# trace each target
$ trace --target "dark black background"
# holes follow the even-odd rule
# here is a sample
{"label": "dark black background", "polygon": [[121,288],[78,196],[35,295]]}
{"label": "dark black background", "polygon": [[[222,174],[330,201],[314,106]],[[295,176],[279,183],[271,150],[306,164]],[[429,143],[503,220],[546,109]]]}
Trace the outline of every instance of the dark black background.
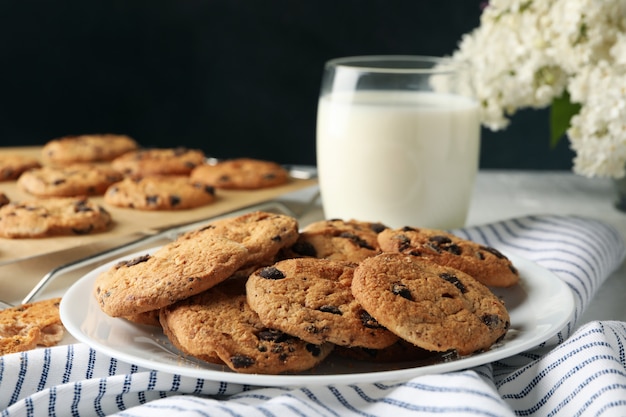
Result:
{"label": "dark black background", "polygon": [[[168,147],[177,145],[200,148],[212,155],[223,157],[249,156],[289,163],[315,163],[315,123],[317,99],[323,63],[333,57],[367,54],[400,54],[451,55],[463,35],[479,25],[480,2],[467,0],[308,0],[106,0],[3,0],[0,4],[0,141],[7,146],[42,144],[55,137],[71,134],[109,132],[130,134],[143,145]],[[517,114],[510,129],[496,133],[483,129],[481,166],[485,168],[571,169],[572,154],[565,139],[555,151],[549,148],[547,111],[526,111]]]}

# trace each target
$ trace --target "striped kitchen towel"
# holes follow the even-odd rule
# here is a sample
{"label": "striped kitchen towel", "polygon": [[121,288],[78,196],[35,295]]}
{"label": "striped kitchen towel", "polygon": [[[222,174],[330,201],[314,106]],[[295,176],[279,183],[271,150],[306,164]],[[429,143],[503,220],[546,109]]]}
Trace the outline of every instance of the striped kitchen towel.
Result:
{"label": "striped kitchen towel", "polygon": [[567,284],[574,295],[575,312],[572,320],[549,340],[525,352],[473,368],[440,374],[418,376],[398,383],[359,383],[357,375],[353,384],[301,387],[259,387],[193,378],[143,368],[117,360],[81,344],[42,349],[0,357],[0,407],[2,416],[174,416],[389,416],[412,415],[495,416],[585,416],[589,415],[626,416],[626,321],[577,322],[601,284],[624,260],[626,249],[623,239],[615,229],[599,220],[580,217],[547,215],[517,218],[487,225],[457,230],[457,234],[533,261],[551,271]]}

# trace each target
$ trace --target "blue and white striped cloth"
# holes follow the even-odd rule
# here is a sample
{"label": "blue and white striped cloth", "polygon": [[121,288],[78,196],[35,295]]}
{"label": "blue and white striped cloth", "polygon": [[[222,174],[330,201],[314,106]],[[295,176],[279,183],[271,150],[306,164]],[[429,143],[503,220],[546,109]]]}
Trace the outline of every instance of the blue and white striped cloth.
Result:
{"label": "blue and white striped cloth", "polygon": [[623,262],[626,250],[624,242],[616,230],[598,220],[566,216],[535,216],[513,219],[489,225],[454,231],[461,235],[532,260],[552,271],[570,286],[575,295],[576,312],[573,320],[556,336],[534,349],[503,360],[466,370],[437,375],[420,376],[405,382],[392,384],[360,384],[291,388],[264,388],[185,377],[142,368],[122,362],[80,344],[43,349],[0,357],[0,416],[90,416],[94,415],[145,416],[372,416],[427,415],[478,416],[626,416],[626,321],[591,322],[578,326],[577,320],[604,280]]}

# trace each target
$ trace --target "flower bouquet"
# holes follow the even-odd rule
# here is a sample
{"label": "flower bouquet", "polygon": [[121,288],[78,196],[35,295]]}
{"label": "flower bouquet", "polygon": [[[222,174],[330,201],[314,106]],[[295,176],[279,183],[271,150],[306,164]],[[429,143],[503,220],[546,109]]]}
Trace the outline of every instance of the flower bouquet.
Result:
{"label": "flower bouquet", "polygon": [[491,0],[483,9],[480,26],[462,38],[451,59],[471,66],[465,84],[481,105],[482,124],[492,130],[504,129],[517,109],[551,107],[551,136],[554,143],[566,134],[576,154],[573,165],[574,172],[587,176],[622,178],[626,173],[626,0]]}

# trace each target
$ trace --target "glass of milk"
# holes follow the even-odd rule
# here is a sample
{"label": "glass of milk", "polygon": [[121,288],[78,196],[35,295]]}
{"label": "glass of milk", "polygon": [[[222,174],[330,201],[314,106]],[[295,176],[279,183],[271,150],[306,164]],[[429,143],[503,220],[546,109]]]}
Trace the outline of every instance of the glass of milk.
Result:
{"label": "glass of milk", "polygon": [[444,58],[417,56],[363,56],[334,59],[325,64],[318,107],[316,148],[320,190],[325,217],[380,222],[395,228],[406,226],[448,229],[460,227],[465,224],[478,167],[480,143],[480,125],[477,102],[459,92],[457,86],[463,70]]}

